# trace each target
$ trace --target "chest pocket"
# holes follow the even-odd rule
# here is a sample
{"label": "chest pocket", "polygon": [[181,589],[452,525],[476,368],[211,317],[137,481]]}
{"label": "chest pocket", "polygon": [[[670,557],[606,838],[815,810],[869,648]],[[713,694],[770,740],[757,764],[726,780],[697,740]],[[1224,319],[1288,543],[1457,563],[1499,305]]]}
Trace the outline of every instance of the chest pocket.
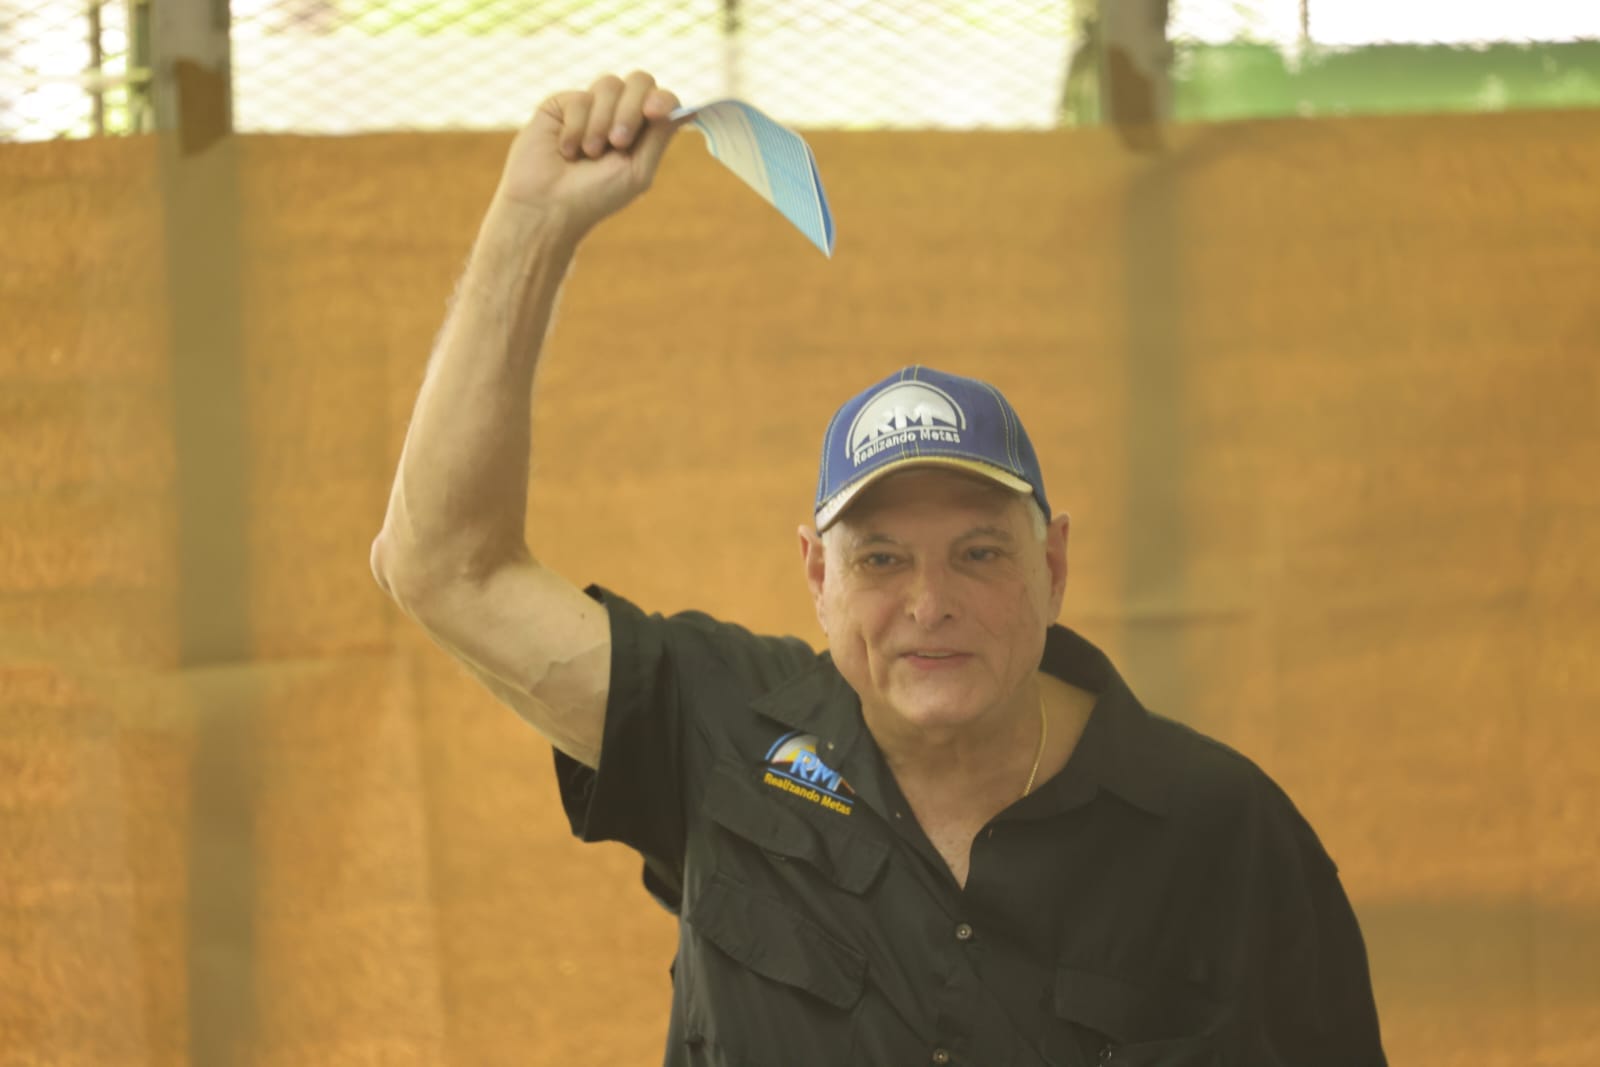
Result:
{"label": "chest pocket", "polygon": [[[709,873],[693,892],[684,918],[699,946],[690,946],[693,983],[686,997],[684,1032],[715,1063],[736,1063],[743,1067],[774,1062],[828,1064],[853,1063],[852,1043],[867,984],[868,958],[840,928],[839,910],[864,909],[861,897],[877,879],[888,857],[888,846],[846,826],[820,828],[789,806],[789,800],[749,778],[750,768],[721,768],[710,776],[700,812],[709,823],[704,837]],[[843,821],[852,817],[824,811],[818,815]]]}
{"label": "chest pocket", "polygon": [[[825,820],[825,830],[791,808],[792,804],[810,803],[803,799],[787,797],[750,779],[750,769],[722,766],[711,776],[703,802],[703,812],[714,822],[776,863],[798,862],[844,892],[859,896],[872,886],[888,857],[889,844],[854,828],[849,822],[854,816],[819,809],[819,820]],[[752,872],[735,870],[730,873],[748,875]],[[727,869],[730,865],[719,862],[719,869]]]}
{"label": "chest pocket", "polygon": [[1221,1007],[1200,990],[1186,985],[1161,987],[1136,984],[1109,975],[1065,965],[1058,967],[1054,997],[1055,1015],[1070,1026],[1070,1041],[1087,1067],[1223,1067],[1217,1031],[1222,1015]]}
{"label": "chest pocket", "polygon": [[847,1010],[857,1002],[863,989],[866,967],[866,957],[828,935],[820,926],[776,901],[754,893],[718,874],[701,890],[687,917],[690,926],[734,961],[753,972],[778,983],[808,993],[833,1008]]}

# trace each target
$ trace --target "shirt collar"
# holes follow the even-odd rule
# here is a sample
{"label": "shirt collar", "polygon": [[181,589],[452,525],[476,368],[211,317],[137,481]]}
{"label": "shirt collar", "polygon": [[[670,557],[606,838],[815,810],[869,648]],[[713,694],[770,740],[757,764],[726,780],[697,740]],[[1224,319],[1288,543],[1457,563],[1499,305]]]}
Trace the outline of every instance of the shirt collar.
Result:
{"label": "shirt collar", "polygon": [[820,745],[841,760],[866,732],[859,710],[859,700],[833,664],[830,653],[823,652],[809,669],[752,701],[751,707],[762,715],[816,736]]}
{"label": "shirt collar", "polygon": [[[1064,771],[1034,795],[1050,799],[1051,811],[1075,806],[1101,787],[1150,814],[1167,815],[1169,775],[1160,758],[1163,747],[1146,740],[1150,717],[1102,650],[1068,628],[1053,624],[1047,632],[1042,670],[1097,696],[1090,719]],[[840,766],[859,742],[872,743],[860,714],[858,697],[836,669],[829,653],[823,652],[812,667],[752,702],[754,711],[817,737],[819,749],[831,765]]]}
{"label": "shirt collar", "polygon": [[1065,769],[1051,784],[1054,795],[1065,802],[1087,789],[1104,788],[1137,807],[1158,816],[1169,812],[1168,784],[1171,777],[1161,758],[1164,747],[1150,742],[1150,713],[1140,704],[1109,659],[1099,648],[1065,626],[1050,626],[1041,668],[1050,674],[1097,696],[1090,719]]}

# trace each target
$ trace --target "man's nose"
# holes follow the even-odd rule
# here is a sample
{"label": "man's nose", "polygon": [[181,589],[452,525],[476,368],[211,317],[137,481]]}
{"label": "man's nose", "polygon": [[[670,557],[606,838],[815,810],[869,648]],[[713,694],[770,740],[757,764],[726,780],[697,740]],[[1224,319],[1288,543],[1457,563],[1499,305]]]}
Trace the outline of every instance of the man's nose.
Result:
{"label": "man's nose", "polygon": [[955,613],[954,591],[951,584],[951,577],[945,567],[935,564],[926,564],[916,567],[908,597],[908,612],[921,627],[930,628]]}

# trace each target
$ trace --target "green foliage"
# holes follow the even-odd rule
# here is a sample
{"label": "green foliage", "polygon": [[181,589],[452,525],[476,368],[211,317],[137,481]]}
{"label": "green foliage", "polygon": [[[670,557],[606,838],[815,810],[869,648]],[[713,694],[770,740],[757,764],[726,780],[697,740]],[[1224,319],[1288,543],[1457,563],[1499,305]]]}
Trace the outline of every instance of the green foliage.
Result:
{"label": "green foliage", "polygon": [[1266,116],[1497,111],[1516,108],[1597,106],[1600,93],[1600,41],[1532,44],[1499,43],[1476,47],[1433,45],[1384,45],[1313,53],[1297,61],[1270,44],[1192,45],[1179,50],[1174,70],[1175,117],[1186,120],[1212,121]]}

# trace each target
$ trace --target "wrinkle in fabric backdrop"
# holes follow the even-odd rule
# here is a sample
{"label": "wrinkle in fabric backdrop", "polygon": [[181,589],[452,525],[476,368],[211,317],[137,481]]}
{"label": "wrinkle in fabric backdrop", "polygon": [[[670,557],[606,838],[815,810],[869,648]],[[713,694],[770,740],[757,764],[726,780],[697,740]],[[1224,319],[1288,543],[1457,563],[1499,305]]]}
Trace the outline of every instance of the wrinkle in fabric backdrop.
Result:
{"label": "wrinkle in fabric backdrop", "polygon": [[[580,255],[540,377],[530,537],[541,557],[577,582],[599,581],[658,611],[700,607],[760,629],[819,637],[803,588],[793,528],[806,518],[822,425],[840,398],[911,360],[990,377],[1027,417],[1058,505],[1074,515],[1066,621],[1109,648],[1145,702],[1243,749],[1285,785],[1334,854],[1365,927],[1391,1061],[1429,1066],[1584,1065],[1600,1060],[1600,785],[1600,665],[1600,375],[1597,371],[1600,115],[1575,113],[1254,123],[1174,129],[1165,156],[1132,158],[1108,132],[813,134],[840,230],[828,263],[684,137],[646,200],[602,229]],[[633,857],[570,842],[555,800],[546,745],[393,610],[366,565],[426,356],[507,146],[507,136],[418,134],[337,139],[241,138],[179,172],[148,138],[0,147],[0,783],[0,1061],[19,1064],[655,1062],[664,1030],[673,925],[641,891]]]}

